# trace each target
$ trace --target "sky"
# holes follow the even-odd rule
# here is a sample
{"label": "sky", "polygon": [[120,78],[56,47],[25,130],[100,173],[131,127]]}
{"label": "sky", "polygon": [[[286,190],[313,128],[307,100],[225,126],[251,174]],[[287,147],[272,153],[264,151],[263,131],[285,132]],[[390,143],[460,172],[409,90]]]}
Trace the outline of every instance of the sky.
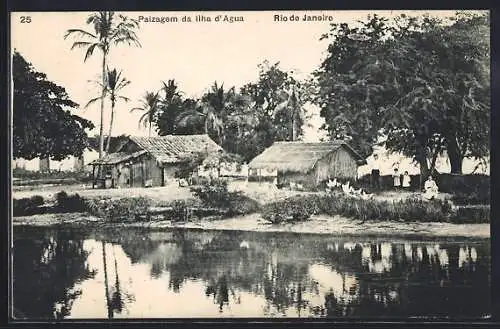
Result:
{"label": "sky", "polygon": [[[109,61],[110,67],[120,69],[131,84],[123,90],[123,95],[131,99],[128,103],[119,102],[116,107],[116,119],[112,135],[126,134],[140,136],[148,136],[148,130],[138,124],[140,112],[129,113],[130,109],[140,105],[139,101],[147,91],[158,91],[161,87],[161,81],[175,79],[187,98],[201,96],[216,81],[227,87],[239,87],[258,78],[258,65],[267,59],[271,64],[279,61],[282,70],[293,70],[298,78],[305,78],[319,66],[326,54],[328,40],[319,41],[320,36],[329,31],[329,24],[342,22],[353,23],[375,13],[387,17],[404,13],[400,11],[264,11],[264,12],[133,12],[122,13],[132,18],[149,17],[177,17],[179,22],[147,22],[142,18],[138,35],[142,48],[119,46],[111,50]],[[78,28],[93,31],[84,23],[91,12],[40,12],[22,13],[18,12],[11,15],[11,46],[22,54],[27,61],[32,63],[36,70],[47,74],[48,79],[66,88],[70,98],[81,105],[74,113],[94,122],[96,127],[89,135],[98,134],[100,103],[84,109],[84,105],[91,99],[99,96],[98,85],[94,81],[99,80],[102,55],[97,52],[84,64],[85,51],[81,49],[70,50],[74,39],[63,39],[67,29]],[[324,134],[319,131],[322,121],[315,106],[308,106],[307,110],[311,118],[305,130],[304,141],[318,141]],[[333,16],[333,22],[301,21],[304,14]],[[219,15],[243,17],[243,21],[228,23],[214,20]],[[275,21],[275,15],[281,15],[288,18],[292,15],[299,17],[299,21]],[[210,22],[194,22],[197,14],[212,18]],[[455,11],[433,11],[432,15],[451,16]],[[404,11],[408,15],[424,14],[422,11]],[[30,16],[30,23],[21,23],[22,16]],[[182,22],[183,16],[190,16],[193,22]],[[109,117],[109,109],[104,124],[107,132]]]}

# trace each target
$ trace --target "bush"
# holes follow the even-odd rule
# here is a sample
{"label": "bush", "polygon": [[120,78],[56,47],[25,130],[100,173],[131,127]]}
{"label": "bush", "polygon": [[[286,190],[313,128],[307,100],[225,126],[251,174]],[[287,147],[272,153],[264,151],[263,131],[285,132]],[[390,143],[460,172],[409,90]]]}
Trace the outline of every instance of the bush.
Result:
{"label": "bush", "polygon": [[36,195],[29,198],[13,199],[13,216],[27,216],[35,214],[39,212],[38,209],[40,206],[44,204],[44,197]]}
{"label": "bush", "polygon": [[486,207],[459,207],[456,212],[451,218],[451,222],[458,224],[477,223],[490,223],[490,206]]}
{"label": "bush", "polygon": [[205,205],[209,207],[215,207],[228,210],[227,215],[242,215],[256,212],[260,209],[258,202],[245,196],[242,192],[228,192],[228,184],[226,180],[217,179],[210,182],[206,182],[199,186],[190,188],[191,190],[203,203]]}
{"label": "bush", "polygon": [[86,210],[93,215],[104,218],[110,221],[132,221],[140,219],[148,218],[150,203],[148,199],[141,197],[135,198],[107,199],[96,200],[94,199],[87,200],[85,203]]}
{"label": "bush", "polygon": [[265,219],[274,224],[289,222],[295,222],[307,220],[312,215],[316,212],[314,198],[308,198],[293,197],[268,204],[264,207],[261,215]]}
{"label": "bush", "polygon": [[241,192],[230,192],[228,196],[229,210],[227,215],[231,216],[238,215],[244,215],[254,213],[260,210],[260,206],[258,202],[246,196]]}
{"label": "bush", "polygon": [[210,182],[205,182],[200,185],[196,187],[192,187],[191,190],[196,196],[202,200],[202,202],[209,206],[222,207],[229,207],[229,202],[230,194],[228,190],[228,185],[227,181],[219,179],[215,179]]}
{"label": "bush", "polygon": [[86,211],[85,199],[78,194],[76,194],[69,196],[65,191],[61,191],[56,194],[56,204],[55,209],[61,212],[81,212]]}
{"label": "bush", "polygon": [[172,210],[169,217],[172,221],[177,222],[183,221],[187,220],[189,215],[188,212],[188,204],[183,200],[174,200],[171,205],[172,209]]}

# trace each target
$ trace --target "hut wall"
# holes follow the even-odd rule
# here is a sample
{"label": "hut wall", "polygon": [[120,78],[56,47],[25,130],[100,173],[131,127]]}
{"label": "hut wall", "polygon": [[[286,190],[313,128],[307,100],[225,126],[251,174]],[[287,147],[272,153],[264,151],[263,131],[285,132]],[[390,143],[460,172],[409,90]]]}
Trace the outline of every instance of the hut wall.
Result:
{"label": "hut wall", "polygon": [[144,162],[141,160],[137,161],[134,161],[131,166],[131,187],[143,187],[144,185],[145,179],[145,175]]}
{"label": "hut wall", "polygon": [[156,160],[151,158],[146,158],[144,160],[146,180],[152,180],[152,186],[162,186],[163,184],[162,169],[158,164]]}
{"label": "hut wall", "polygon": [[163,167],[164,175],[164,185],[168,184],[168,182],[174,179],[176,175],[178,169],[177,165],[173,164],[167,164]]}
{"label": "hut wall", "polygon": [[277,177],[278,184],[283,186],[287,186],[292,182],[296,183],[301,184],[305,187],[310,188],[312,188],[316,186],[315,177],[313,173],[307,173],[287,172],[283,172],[279,171]]}
{"label": "hut wall", "polygon": [[340,148],[325,157],[317,162],[315,167],[316,179],[316,184],[329,179],[334,178],[350,179],[355,180],[357,177],[357,170],[358,166],[355,160],[348,151],[343,148]]}

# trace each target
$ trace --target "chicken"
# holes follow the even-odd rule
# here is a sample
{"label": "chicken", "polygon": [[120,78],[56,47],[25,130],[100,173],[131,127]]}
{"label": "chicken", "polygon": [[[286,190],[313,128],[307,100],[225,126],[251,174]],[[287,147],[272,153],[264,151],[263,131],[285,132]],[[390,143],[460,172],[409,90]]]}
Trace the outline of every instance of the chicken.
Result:
{"label": "chicken", "polygon": [[342,184],[342,191],[346,194],[351,194],[352,190],[352,186],[351,188],[350,183],[348,180],[346,184]]}

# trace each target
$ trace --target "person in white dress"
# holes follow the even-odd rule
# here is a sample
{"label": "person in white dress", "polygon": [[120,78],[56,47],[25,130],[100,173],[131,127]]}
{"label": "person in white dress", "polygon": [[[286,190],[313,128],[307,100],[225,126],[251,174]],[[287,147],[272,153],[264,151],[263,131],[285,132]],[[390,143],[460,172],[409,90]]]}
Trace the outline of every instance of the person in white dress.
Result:
{"label": "person in white dress", "polygon": [[398,168],[394,168],[393,179],[393,181],[394,189],[399,190],[401,186],[401,178],[400,174],[398,170]]}
{"label": "person in white dress", "polygon": [[409,171],[405,171],[402,178],[402,186],[404,190],[409,190],[411,185],[411,178],[408,172]]}
{"label": "person in white dress", "polygon": [[436,198],[438,193],[438,187],[432,176],[429,176],[427,180],[424,185],[424,195],[422,196],[428,200],[430,200]]}

